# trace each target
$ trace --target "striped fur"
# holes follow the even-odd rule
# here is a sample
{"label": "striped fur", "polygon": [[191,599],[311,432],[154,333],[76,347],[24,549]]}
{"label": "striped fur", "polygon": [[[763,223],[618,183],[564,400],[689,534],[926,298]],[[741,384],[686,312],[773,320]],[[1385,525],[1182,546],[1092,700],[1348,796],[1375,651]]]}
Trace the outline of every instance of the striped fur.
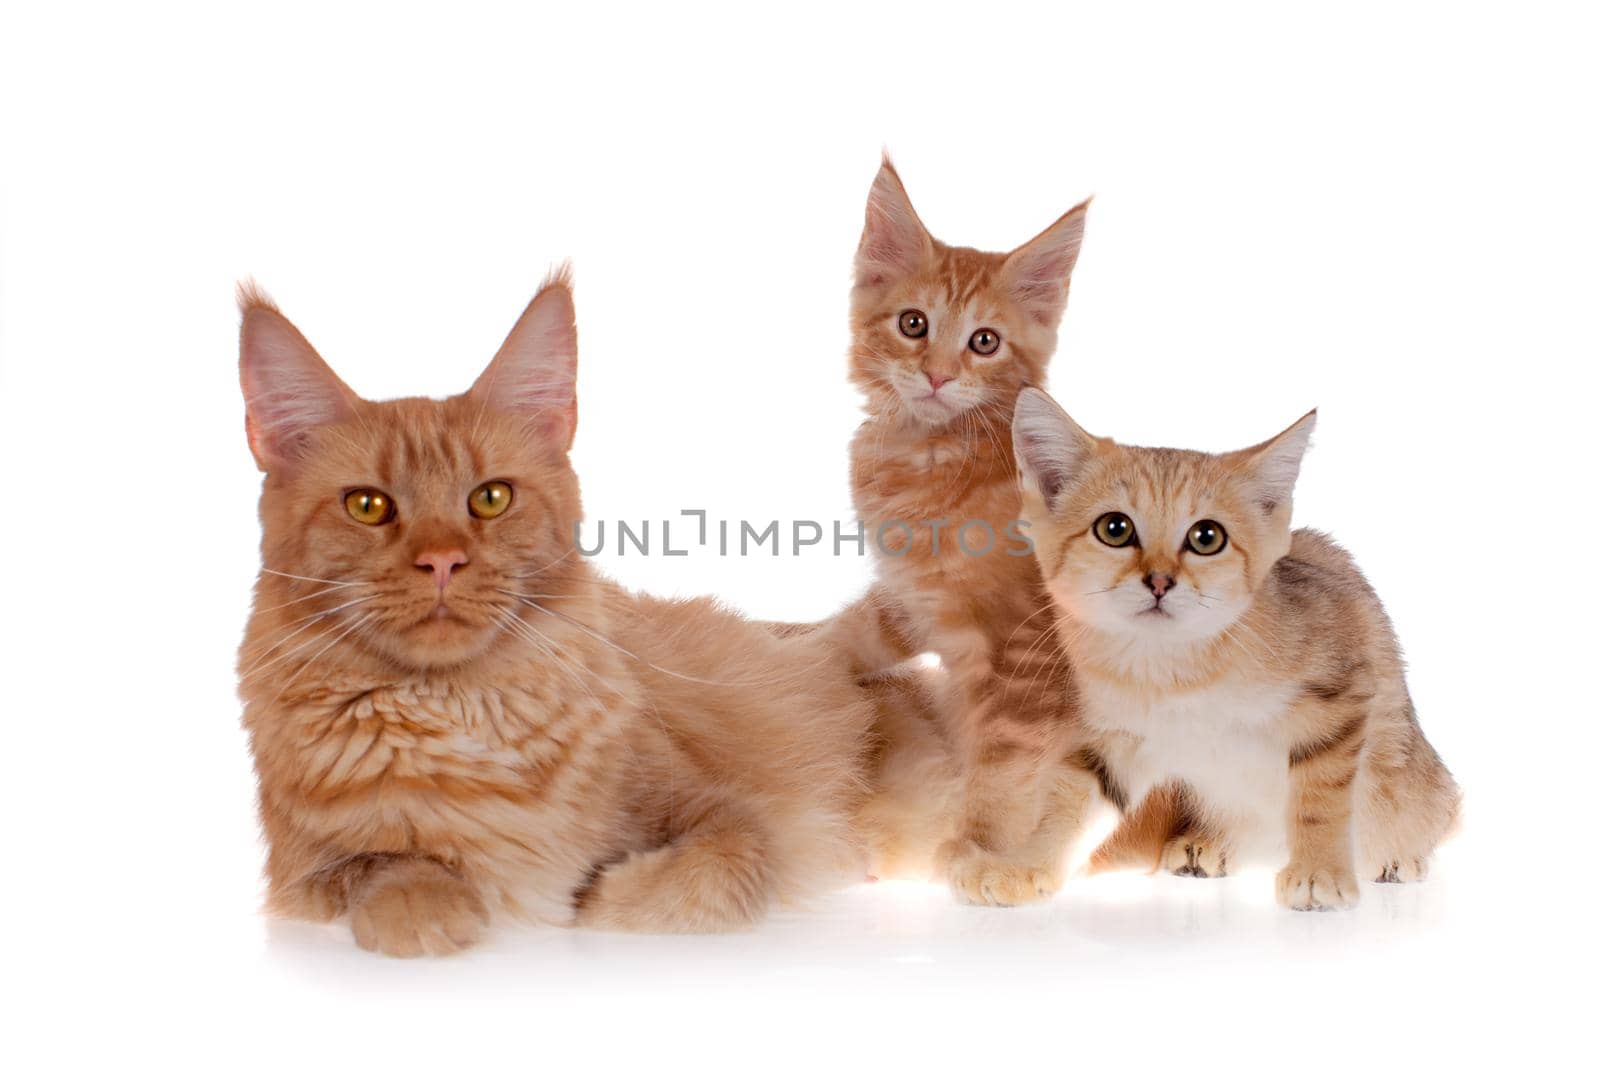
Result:
{"label": "striped fur", "polygon": [[[1015,437],[1025,477],[1024,514],[1033,526],[1049,594],[1070,624],[1062,628],[1092,759],[1130,814],[1092,860],[1093,869],[1159,864],[1179,874],[1226,874],[1230,857],[1263,853],[1281,862],[1279,900],[1295,908],[1348,907],[1358,899],[1357,879],[1421,878],[1436,845],[1455,822],[1457,787],[1416,721],[1394,632],[1380,602],[1347,553],[1319,532],[1291,531],[1292,489],[1315,415],[1259,447],[1225,455],[1123,446],[1084,433],[1043,394],[1031,389],[1019,399]],[[1096,519],[1113,511],[1128,516],[1137,531],[1133,543],[1112,548],[1092,533]],[[1222,524],[1228,543],[1210,556],[1189,550],[1185,535],[1202,518]],[[1153,577],[1170,578],[1171,586],[1157,599]]]}
{"label": "striped fur", "polygon": [[[851,444],[851,486],[856,509],[870,532],[882,530],[873,589],[823,628],[857,673],[870,677],[920,653],[937,653],[948,681],[940,690],[936,728],[905,719],[879,728],[892,745],[880,769],[875,834],[880,869],[898,873],[940,871],[962,900],[1000,905],[1038,900],[1060,884],[1061,852],[1093,782],[1072,764],[1069,668],[1047,635],[1056,618],[1023,542],[1006,535],[1020,508],[1009,422],[1014,399],[1025,384],[1043,382],[1083,234],[1087,204],[1076,207],[1027,244],[1007,254],[943,245],[922,226],[893,167],[885,160],[870,192],[852,296],[850,376],[866,398],[868,415]],[[924,336],[907,336],[901,316],[914,310],[927,322]],[[972,346],[981,329],[999,335],[998,348],[985,355]],[[939,818],[927,815],[930,794],[946,804]],[[907,703],[891,701],[879,716],[894,717]],[[883,827],[913,828],[900,837]]]}

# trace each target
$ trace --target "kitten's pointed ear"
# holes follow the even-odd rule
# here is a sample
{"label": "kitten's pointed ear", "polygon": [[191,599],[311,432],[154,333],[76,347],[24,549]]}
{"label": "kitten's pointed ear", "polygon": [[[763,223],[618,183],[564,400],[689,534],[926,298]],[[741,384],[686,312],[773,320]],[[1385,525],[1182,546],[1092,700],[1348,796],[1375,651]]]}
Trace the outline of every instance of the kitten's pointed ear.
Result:
{"label": "kitten's pointed ear", "polygon": [[238,301],[242,317],[240,333],[240,379],[246,406],[246,426],[250,447],[260,470],[281,469],[302,455],[309,430],[349,417],[361,400],[329,367],[300,332],[252,281],[239,285]]}
{"label": "kitten's pointed ear", "polygon": [[1099,440],[1081,428],[1054,400],[1041,390],[1032,387],[1023,389],[1017,400],[1012,423],[1013,443],[1024,488],[1040,495],[1050,505],[1076,477],[1098,448]]}
{"label": "kitten's pointed ear", "polygon": [[577,362],[577,334],[570,270],[564,266],[551,273],[517,321],[489,365],[468,393],[491,407],[527,416],[539,435],[563,451],[569,450],[575,434],[577,418],[575,382]]}
{"label": "kitten's pointed ear", "polygon": [[1026,309],[1043,325],[1053,327],[1057,325],[1065,308],[1070,280],[1082,245],[1089,200],[1085,200],[1064,215],[1040,234],[1008,255],[1004,265],[1002,277],[1014,301]]}
{"label": "kitten's pointed ear", "polygon": [[1270,515],[1289,506],[1306,450],[1316,423],[1317,411],[1313,409],[1287,429],[1266,442],[1234,454],[1249,478],[1256,498],[1264,513]]}
{"label": "kitten's pointed ear", "polygon": [[933,241],[915,211],[892,163],[886,155],[869,193],[864,229],[856,256],[856,286],[863,288],[877,287],[905,276],[914,270],[933,253]]}

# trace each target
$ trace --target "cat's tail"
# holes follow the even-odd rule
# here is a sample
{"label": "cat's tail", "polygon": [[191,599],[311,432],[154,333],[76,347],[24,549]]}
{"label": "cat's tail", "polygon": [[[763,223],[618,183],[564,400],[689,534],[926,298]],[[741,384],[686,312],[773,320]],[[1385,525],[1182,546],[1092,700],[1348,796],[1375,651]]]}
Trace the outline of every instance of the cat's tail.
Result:
{"label": "cat's tail", "polygon": [[792,623],[762,620],[758,624],[764,627],[770,632],[781,639],[812,634],[817,632],[825,626],[826,622]]}

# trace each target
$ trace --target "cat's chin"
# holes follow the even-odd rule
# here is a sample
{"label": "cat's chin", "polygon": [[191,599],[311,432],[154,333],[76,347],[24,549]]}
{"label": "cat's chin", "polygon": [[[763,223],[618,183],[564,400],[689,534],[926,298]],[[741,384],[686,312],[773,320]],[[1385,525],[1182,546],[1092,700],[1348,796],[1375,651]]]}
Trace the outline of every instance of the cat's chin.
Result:
{"label": "cat's chin", "polygon": [[1159,610],[1145,608],[1129,613],[1114,610],[1108,611],[1096,605],[1096,609],[1074,611],[1070,605],[1058,599],[1056,603],[1063,612],[1103,639],[1121,642],[1131,642],[1139,646],[1180,648],[1213,639],[1227,625],[1217,626],[1210,616],[1199,617],[1192,608],[1165,605]]}
{"label": "cat's chin", "polygon": [[966,410],[965,406],[932,396],[907,396],[901,393],[900,400],[908,421],[914,424],[930,429],[944,428],[955,420]]}
{"label": "cat's chin", "polygon": [[478,626],[456,615],[431,613],[426,618],[408,627],[400,634],[386,635],[377,642],[389,657],[413,669],[428,671],[441,671],[463,668],[482,658],[490,650],[498,631],[493,627]]}
{"label": "cat's chin", "polygon": [[1212,641],[1226,626],[1218,626],[1210,618],[1197,618],[1192,611],[1166,609],[1161,611],[1145,610],[1120,621],[1115,630],[1123,636],[1145,644],[1184,648]]}

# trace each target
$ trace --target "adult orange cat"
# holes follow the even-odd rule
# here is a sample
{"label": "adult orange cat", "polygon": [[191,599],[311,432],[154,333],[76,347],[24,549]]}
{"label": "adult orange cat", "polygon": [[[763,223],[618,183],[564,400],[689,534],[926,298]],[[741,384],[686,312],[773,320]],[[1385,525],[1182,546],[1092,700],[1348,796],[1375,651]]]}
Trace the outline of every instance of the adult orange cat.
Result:
{"label": "adult orange cat", "polygon": [[1024,478],[1024,513],[1038,548],[1037,563],[1063,619],[1059,645],[1070,660],[1088,747],[1110,797],[1137,812],[1110,849],[1125,858],[1140,851],[1180,873],[1221,873],[1236,852],[1273,857],[1281,866],[1276,889],[1281,904],[1299,909],[1349,908],[1359,897],[1358,878],[1405,882],[1425,876],[1433,849],[1454,823],[1459,802],[1456,785],[1418,723],[1392,627],[1382,605],[1347,553],[1318,531],[1291,529],[1292,493],[1316,415],[1308,415],[1265,444],[1224,455],[1123,445],[1087,434],[1042,392],[1029,389],[1020,396],[1013,426]]}
{"label": "adult orange cat", "polygon": [[361,946],[396,955],[450,952],[475,942],[494,918],[682,932],[749,925],[768,908],[860,876],[864,864],[849,825],[862,793],[860,760],[870,712],[852,678],[812,639],[782,640],[707,601],[666,601],[630,594],[596,575],[574,549],[580,490],[567,456],[575,428],[576,329],[568,279],[557,274],[538,292],[474,387],[456,398],[366,402],[345,385],[264,295],[242,290],[241,372],[251,449],[265,474],[260,507],[263,564],[238,665],[267,841],[268,908],[309,921],[347,917]]}
{"label": "adult orange cat", "polygon": [[870,191],[852,290],[850,376],[866,397],[868,416],[851,443],[852,499],[876,547],[876,583],[863,600],[823,625],[856,672],[871,676],[920,653],[937,652],[950,678],[936,717],[960,786],[930,785],[930,768],[941,762],[930,750],[930,718],[882,724],[879,732],[900,742],[885,748],[870,832],[884,874],[936,869],[964,901],[995,904],[1022,903],[1047,897],[1060,884],[1062,844],[1074,830],[1093,778],[1046,773],[1072,760],[1072,710],[1038,672],[1059,666],[1048,639],[1049,603],[1024,539],[1011,536],[1020,501],[1009,426],[1018,390],[1044,381],[1082,240],[1088,203],[1080,204],[1024,245],[1006,254],[949,246],[934,239],[920,221],[894,168],[885,160]]}

